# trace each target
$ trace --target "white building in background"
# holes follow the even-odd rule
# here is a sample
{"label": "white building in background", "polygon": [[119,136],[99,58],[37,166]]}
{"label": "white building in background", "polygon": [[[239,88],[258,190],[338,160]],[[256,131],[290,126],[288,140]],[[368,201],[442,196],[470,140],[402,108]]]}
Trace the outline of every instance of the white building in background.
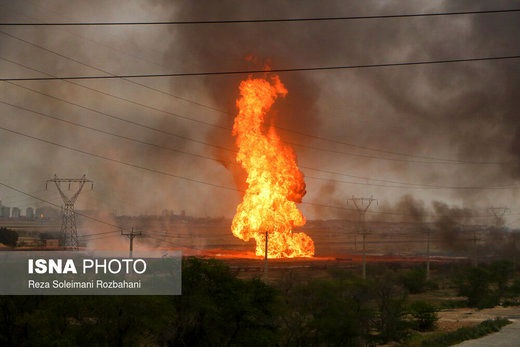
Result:
{"label": "white building in background", "polygon": [[34,209],[31,207],[27,207],[26,210],[26,218],[31,219],[35,218],[34,217]]}
{"label": "white building in background", "polygon": [[9,218],[10,216],[11,208],[6,206],[1,206],[0,209],[0,217],[3,218]]}
{"label": "white building in background", "polygon": [[11,218],[20,218],[21,214],[21,212],[20,208],[16,207],[13,207],[12,210],[11,214]]}

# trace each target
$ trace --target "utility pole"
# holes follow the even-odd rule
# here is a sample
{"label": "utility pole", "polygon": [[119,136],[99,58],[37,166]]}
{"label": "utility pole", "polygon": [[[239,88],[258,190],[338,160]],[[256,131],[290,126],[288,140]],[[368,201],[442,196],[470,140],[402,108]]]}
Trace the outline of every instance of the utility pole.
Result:
{"label": "utility pole", "polygon": [[138,233],[134,231],[134,228],[132,227],[130,232],[125,233],[122,229],[121,231],[121,235],[124,236],[126,236],[129,240],[129,258],[133,258],[133,242],[134,238],[138,236],[142,236],[142,232],[140,230]]}
{"label": "utility pole", "polygon": [[506,207],[489,207],[488,210],[494,217],[495,219],[495,225],[497,228],[501,227],[503,223],[503,219],[504,215],[510,212],[510,209]]}
{"label": "utility pole", "polygon": [[426,255],[427,259],[426,264],[426,278],[429,279],[430,275],[430,239],[431,229],[428,227],[427,226],[425,231],[427,235]]}
{"label": "utility pole", "polygon": [[263,276],[265,281],[267,280],[268,266],[268,231],[266,231],[265,234],[265,246],[264,267]]}
{"label": "utility pole", "polygon": [[347,200],[347,205],[350,200],[354,205],[358,213],[359,221],[359,231],[362,236],[362,278],[366,280],[366,236],[368,232],[366,228],[366,222],[365,215],[367,211],[375,200],[376,204],[378,200],[371,197],[367,198],[363,197],[357,198],[353,196],[352,198]]}
{"label": "utility pole", "polygon": [[516,271],[517,265],[517,247],[518,235],[519,234],[515,233],[510,236],[512,236],[513,256],[513,262],[514,268]]}
{"label": "utility pole", "polygon": [[[87,179],[85,174],[80,178],[58,178],[55,173],[54,178],[53,178],[46,181],[46,190],[48,187],[48,183],[51,182],[55,183],[58,191],[64,203],[63,212],[61,231],[61,236],[64,242],[64,246],[73,250],[77,250],[79,245],[78,240],[76,221],[74,207],[75,203],[86,182],[91,184],[91,191],[93,188],[93,181]],[[61,183],[68,183],[68,188],[70,191],[72,182],[80,184],[75,193],[69,197],[65,194],[61,188]]]}

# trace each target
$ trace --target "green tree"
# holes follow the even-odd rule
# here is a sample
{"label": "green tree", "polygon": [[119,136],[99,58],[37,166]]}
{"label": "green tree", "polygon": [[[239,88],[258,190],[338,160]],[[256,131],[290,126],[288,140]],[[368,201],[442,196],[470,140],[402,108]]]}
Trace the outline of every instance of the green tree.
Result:
{"label": "green tree", "polygon": [[424,292],[429,289],[439,289],[436,283],[432,281],[427,279],[426,270],[422,268],[414,268],[406,272],[399,277],[400,282],[411,294],[415,294]]}
{"label": "green tree", "polygon": [[492,276],[489,270],[483,267],[471,267],[464,272],[456,279],[456,283],[459,295],[467,297],[468,306],[482,308],[495,306],[499,303],[499,299],[491,288]]}
{"label": "green tree", "polygon": [[374,316],[370,304],[370,289],[365,281],[356,277],[338,278],[322,280],[314,280],[303,284],[287,295],[287,309],[285,313],[285,324],[283,333],[285,345],[317,345],[340,346],[358,346],[367,337],[370,327],[370,319]]}
{"label": "green tree", "polygon": [[170,327],[172,336],[166,336],[163,342],[172,345],[206,346],[211,345],[274,345],[277,340],[276,311],[278,300],[278,294],[274,288],[257,279],[247,280],[240,280],[230,271],[229,267],[220,261],[213,259],[190,258],[184,261],[183,268],[182,288],[183,294],[172,298],[177,315]]}
{"label": "green tree", "polygon": [[184,261],[183,282],[183,295],[178,296],[0,296],[0,345],[31,346],[88,346],[97,345],[123,346],[146,345],[191,345],[195,346],[218,345],[275,345],[278,340],[276,320],[279,296],[274,288],[257,279],[241,280],[235,277],[227,266],[220,261],[191,258]]}
{"label": "green tree", "polygon": [[490,282],[494,283],[494,287],[496,292],[496,295],[499,299],[505,297],[508,293],[510,289],[510,282],[514,275],[514,265],[511,261],[503,260],[501,261],[494,262],[489,265],[490,278]]}
{"label": "green tree", "polygon": [[89,346],[96,345],[129,346],[146,344],[150,340],[155,341],[161,331],[166,331],[171,314],[175,312],[169,302],[168,297],[138,296],[24,296],[20,297],[3,297],[0,306],[0,312],[3,317],[11,317],[0,322],[3,328],[6,322],[5,334],[1,329],[0,342],[6,341],[5,345],[28,346]]}
{"label": "green tree", "polygon": [[432,330],[436,327],[436,323],[438,319],[437,313],[438,309],[430,303],[423,301],[414,301],[410,306],[410,313],[414,319],[414,328],[420,331],[425,331]]}
{"label": "green tree", "polygon": [[374,284],[375,300],[378,310],[376,319],[374,320],[375,326],[378,332],[378,339],[384,344],[393,341],[400,341],[409,336],[410,323],[406,317],[406,304],[407,296],[405,291],[398,284],[392,275],[388,274],[380,278],[375,279]]}

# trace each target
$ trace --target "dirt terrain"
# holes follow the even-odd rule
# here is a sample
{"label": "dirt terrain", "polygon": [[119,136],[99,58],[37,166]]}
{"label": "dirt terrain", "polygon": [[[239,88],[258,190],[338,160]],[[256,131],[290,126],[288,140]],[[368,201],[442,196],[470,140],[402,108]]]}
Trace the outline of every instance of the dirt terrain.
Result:
{"label": "dirt terrain", "polygon": [[500,317],[507,318],[512,321],[520,321],[520,307],[517,306],[505,307],[498,306],[493,308],[479,310],[470,308],[466,308],[446,309],[438,313],[439,317],[438,330],[443,331],[449,331],[457,329],[464,326],[469,326],[476,325],[485,320]]}

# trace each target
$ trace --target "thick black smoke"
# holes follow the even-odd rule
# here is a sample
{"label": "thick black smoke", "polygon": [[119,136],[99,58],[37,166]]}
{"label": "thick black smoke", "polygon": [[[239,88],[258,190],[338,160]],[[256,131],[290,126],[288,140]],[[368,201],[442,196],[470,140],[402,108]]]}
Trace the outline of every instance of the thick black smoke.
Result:
{"label": "thick black smoke", "polygon": [[[306,169],[310,167],[362,177],[447,186],[498,186],[517,182],[520,170],[520,124],[518,120],[520,77],[517,60],[497,61],[320,72],[280,73],[280,77],[290,93],[274,105],[269,122],[294,131],[278,130],[284,141],[306,145],[293,146],[305,173],[308,194],[303,201],[342,206],[350,196],[373,196],[394,206],[404,194],[412,196],[399,207],[420,222],[424,217],[413,201],[440,201],[466,207],[517,204],[516,190],[420,189],[413,185],[387,189],[381,181],[346,177]],[[509,55],[516,55],[520,50],[518,13],[353,21],[133,27],[73,28],[1,28],[10,33],[106,71],[124,73],[239,70],[263,67],[266,63],[275,68],[379,63]],[[201,122],[192,122],[60,82],[30,82],[23,85],[186,137],[182,139],[137,128],[3,84],[2,90],[5,100],[107,130],[161,145],[219,159],[221,164],[97,134],[2,107],[2,125],[150,168],[240,189],[243,179],[233,162],[233,152],[192,142],[187,137],[234,150],[234,141],[230,129],[235,113],[239,82],[248,76],[221,76],[139,81],[173,95],[195,101],[198,105],[123,81],[84,82],[89,86]],[[113,1],[72,2],[63,0],[45,3],[0,1],[2,18],[7,21],[50,20],[118,21],[123,20],[190,20],[315,17],[478,10],[519,7],[520,1],[469,1],[445,2],[417,1],[403,5],[401,1],[369,2],[264,1],[260,2],[228,1],[211,2],[187,1]],[[1,133],[4,145],[13,150],[8,180],[30,190],[50,175],[77,176],[85,173],[105,186],[97,185],[89,207],[118,208],[130,213],[151,213],[167,208],[196,215],[232,215],[239,200],[238,193],[112,164]],[[0,56],[53,74],[70,75],[100,74],[100,72],[0,35]],[[429,157],[448,158],[489,164],[443,164],[407,163],[429,160],[382,153],[302,136],[296,133],[305,133],[356,145]],[[2,61],[1,76],[33,76],[37,74]],[[307,208],[313,219],[340,213],[327,208]],[[327,187],[326,178],[359,183],[335,183]],[[339,154],[307,148],[310,147],[357,154]],[[453,225],[453,217],[440,224]]]}
{"label": "thick black smoke", "polygon": [[[514,95],[520,86],[520,74],[510,73],[518,67],[516,59],[494,62],[468,63],[336,72],[283,74],[281,78],[290,90],[286,100],[278,102],[275,107],[277,125],[300,132],[314,134],[346,142],[399,152],[477,162],[491,162],[504,164],[444,164],[440,165],[409,163],[335,155],[296,146],[295,150],[304,164],[314,167],[331,166],[373,177],[397,177],[403,180],[452,186],[495,186],[514,182],[518,177],[520,158],[520,126],[517,120],[518,100]],[[189,68],[205,67],[211,70],[236,70],[260,67],[265,61],[276,67],[362,64],[518,54],[520,47],[515,34],[520,27],[517,14],[506,14],[368,21],[277,24],[215,25],[173,28],[175,51],[182,47],[194,58],[183,65]],[[326,7],[312,2],[265,2],[259,3],[233,2],[203,3],[186,1],[177,5],[176,18],[201,19],[273,18],[425,12],[488,9],[488,2],[467,2],[432,4],[417,2],[404,9],[402,3],[390,2],[379,4],[328,2]],[[219,124],[230,127],[234,114],[238,83],[245,75],[223,78],[210,77],[205,80],[207,91],[212,94],[215,106],[223,111]],[[465,205],[489,204],[504,191],[491,195],[485,190],[449,190],[427,192],[427,199],[463,199]],[[337,146],[282,131],[284,140],[325,148],[403,159],[399,157]],[[209,132],[209,140],[232,146],[233,139],[222,128]],[[372,188],[341,184],[338,188],[348,197],[354,193],[366,196]],[[319,183],[307,179],[310,193],[316,201],[320,199]],[[387,190],[382,193],[385,199],[394,200],[403,193],[395,194]],[[493,6],[509,8],[515,4],[500,1]],[[245,59],[251,55],[257,57],[260,65],[255,65]],[[385,189],[375,188],[377,194]]]}
{"label": "thick black smoke", "polygon": [[470,233],[473,227],[472,222],[472,218],[474,214],[473,210],[456,207],[451,207],[444,203],[435,201],[433,207],[436,217],[434,225],[436,230],[434,235],[439,239],[442,247],[446,249],[455,250],[459,250],[468,249]]}

